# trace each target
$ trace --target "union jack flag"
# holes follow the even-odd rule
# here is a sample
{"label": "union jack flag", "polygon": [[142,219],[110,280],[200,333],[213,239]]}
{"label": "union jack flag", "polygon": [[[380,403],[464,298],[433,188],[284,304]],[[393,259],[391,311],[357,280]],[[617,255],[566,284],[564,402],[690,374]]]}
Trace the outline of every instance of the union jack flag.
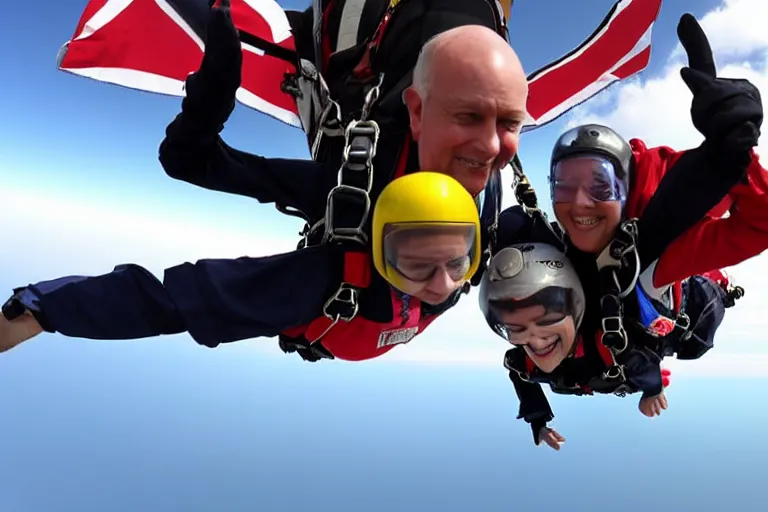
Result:
{"label": "union jack flag", "polygon": [[[203,55],[205,26],[209,0],[89,0],[72,38],[62,46],[57,59],[58,69],[93,79],[140,90],[177,96],[184,96],[184,79],[198,68]],[[533,129],[552,121],[613,83],[627,78],[645,69],[650,59],[652,27],[658,15],[662,0],[618,0],[594,33],[573,51],[530,75],[527,129]],[[244,42],[242,85],[236,98],[245,105],[295,127],[302,127],[295,98],[281,88],[286,73],[296,73],[296,65],[288,59],[266,54],[261,48]],[[231,0],[232,17],[237,28],[288,52],[295,52],[294,40],[285,12],[275,0]]]}

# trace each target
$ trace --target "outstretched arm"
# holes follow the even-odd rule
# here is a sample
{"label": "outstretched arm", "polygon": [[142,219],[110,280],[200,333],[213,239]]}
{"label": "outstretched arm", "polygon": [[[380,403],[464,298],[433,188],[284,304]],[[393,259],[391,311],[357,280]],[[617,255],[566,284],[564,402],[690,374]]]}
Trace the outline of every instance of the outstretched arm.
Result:
{"label": "outstretched arm", "polygon": [[768,171],[760,165],[758,158],[755,154],[747,171],[746,183],[740,183],[733,187],[728,196],[731,203],[728,217],[706,217],[674,241],[663,254],[655,266],[653,277],[653,285],[658,288],[692,276],[734,265],[759,254],[768,249]]}
{"label": "outstretched arm", "polygon": [[514,348],[507,351],[505,355],[505,366],[509,371],[509,377],[513,384],[520,404],[517,419],[523,419],[530,425],[535,443],[538,446],[542,440],[549,446],[556,450],[560,450],[560,444],[566,440],[553,429],[547,427],[547,423],[553,420],[554,416],[541,384],[524,380],[519,372],[514,369],[519,361],[520,352],[518,348]]}
{"label": "outstretched arm", "polygon": [[516,371],[509,371],[509,377],[513,384],[520,404],[517,419],[524,419],[531,427],[535,444],[539,446],[540,440],[540,434],[542,429],[546,428],[548,422],[554,420],[554,415],[547,399],[540,384],[523,381]]}
{"label": "outstretched arm", "polygon": [[318,246],[299,251],[260,258],[217,259],[201,260],[194,264],[186,263],[166,270],[163,282],[139,265],[121,265],[109,273],[93,277],[71,276],[38,283],[14,290],[14,295],[3,305],[0,323],[0,347],[11,348],[25,339],[14,341],[13,337],[25,334],[30,322],[28,312],[35,319],[40,329],[79,338],[125,340],[188,332],[199,344],[215,348],[218,344],[251,338],[275,336],[286,329],[306,324],[320,315],[327,291],[334,277],[331,271],[317,271],[332,268],[336,256],[331,246]]}

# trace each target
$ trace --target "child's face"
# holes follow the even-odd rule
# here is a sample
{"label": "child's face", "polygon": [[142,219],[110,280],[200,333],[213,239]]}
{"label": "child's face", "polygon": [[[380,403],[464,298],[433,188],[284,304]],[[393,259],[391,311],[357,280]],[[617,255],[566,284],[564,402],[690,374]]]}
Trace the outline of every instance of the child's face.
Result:
{"label": "child's face", "polygon": [[500,311],[500,319],[507,329],[509,340],[512,344],[523,346],[526,352],[536,366],[546,373],[550,373],[570,354],[576,339],[576,330],[573,317],[562,313],[552,312],[548,313],[543,305],[537,305],[510,311]]}

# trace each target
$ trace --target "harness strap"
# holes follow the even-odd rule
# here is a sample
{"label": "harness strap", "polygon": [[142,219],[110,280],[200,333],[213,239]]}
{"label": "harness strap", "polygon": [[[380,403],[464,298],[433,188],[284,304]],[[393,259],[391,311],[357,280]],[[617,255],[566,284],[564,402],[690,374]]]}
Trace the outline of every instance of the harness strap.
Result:
{"label": "harness strap", "polygon": [[356,45],[357,41],[361,17],[365,4],[367,0],[346,0],[342,11],[336,44],[336,51],[342,51]]}
{"label": "harness strap", "polygon": [[320,44],[321,48],[320,55],[321,60],[318,64],[320,67],[321,74],[327,71],[330,58],[333,52],[332,43],[328,27],[330,16],[336,4],[336,0],[329,0],[328,3],[322,13],[321,26],[322,35]]}
{"label": "harness strap", "polygon": [[561,235],[556,232],[550,223],[546,215],[538,206],[538,199],[535,189],[531,186],[527,177],[524,172],[518,155],[516,155],[510,163],[513,173],[513,181],[512,186],[517,202],[523,209],[533,220],[533,224],[552,233],[553,239],[559,241],[563,250],[565,249]]}
{"label": "harness strap", "polygon": [[360,79],[371,79],[374,75],[372,64],[377,50],[380,45],[390,21],[394,15],[404,4],[408,3],[408,0],[390,0],[389,4],[377,27],[366,46],[365,51],[359,63],[353,70],[353,74]]}
{"label": "harness strap", "polygon": [[279,46],[251,33],[238,29],[238,33],[240,41],[263,51],[265,55],[271,56],[285,61],[298,66],[299,59],[298,52]]}
{"label": "harness strap", "polygon": [[[602,331],[600,342],[610,349],[614,355],[621,354],[628,346],[628,338],[623,323],[623,299],[629,295],[637,283],[640,267],[639,257],[636,246],[637,231],[636,220],[629,220],[623,222],[619,227],[614,238],[608,246],[597,258],[598,275],[599,283],[602,295],[600,301],[602,317],[601,323]],[[635,262],[634,276],[629,284],[622,290],[619,275],[620,270],[626,266],[629,254],[634,254]]]}
{"label": "harness strap", "polygon": [[[336,291],[325,304],[323,310],[323,316],[319,317],[309,324],[303,335],[311,346],[320,345],[320,341],[340,322],[350,322],[357,316],[359,308],[359,292],[369,286],[371,277],[371,261],[369,252],[366,244],[358,244],[364,247],[357,247],[347,241],[346,245],[350,247],[344,251],[344,266],[342,282]],[[406,136],[394,173],[393,180],[405,174],[410,150],[410,136]],[[334,240],[329,240],[322,243],[330,243]]]}
{"label": "harness strap", "polygon": [[358,312],[358,290],[367,288],[370,282],[370,259],[367,251],[347,251],[344,255],[344,263],[343,282],[339,288],[326,303],[323,309],[323,316],[319,317],[310,323],[304,335],[309,343],[313,344],[321,340],[339,321],[348,322],[355,318]]}
{"label": "harness strap", "polygon": [[525,175],[518,155],[516,154],[510,165],[513,171],[513,189],[517,202],[527,210],[539,210],[537,196],[526,175]]}

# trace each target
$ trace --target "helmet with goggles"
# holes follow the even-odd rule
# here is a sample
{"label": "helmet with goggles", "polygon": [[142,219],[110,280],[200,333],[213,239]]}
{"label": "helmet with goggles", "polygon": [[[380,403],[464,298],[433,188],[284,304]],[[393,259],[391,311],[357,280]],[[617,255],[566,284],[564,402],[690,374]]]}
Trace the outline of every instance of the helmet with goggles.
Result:
{"label": "helmet with goggles", "polygon": [[473,198],[459,182],[445,174],[426,171],[420,171],[400,177],[388,184],[381,193],[375,205],[372,222],[372,253],[375,268],[391,285],[402,291],[406,291],[411,283],[427,282],[439,271],[446,272],[454,282],[463,282],[470,279],[477,271],[481,259],[480,222],[478,208]]}
{"label": "helmet with goggles", "polygon": [[550,190],[553,203],[564,202],[571,202],[580,188],[584,188],[594,201],[626,201],[634,155],[630,144],[615,131],[608,127],[596,124],[587,124],[568,130],[558,138],[552,151],[550,171]]}

